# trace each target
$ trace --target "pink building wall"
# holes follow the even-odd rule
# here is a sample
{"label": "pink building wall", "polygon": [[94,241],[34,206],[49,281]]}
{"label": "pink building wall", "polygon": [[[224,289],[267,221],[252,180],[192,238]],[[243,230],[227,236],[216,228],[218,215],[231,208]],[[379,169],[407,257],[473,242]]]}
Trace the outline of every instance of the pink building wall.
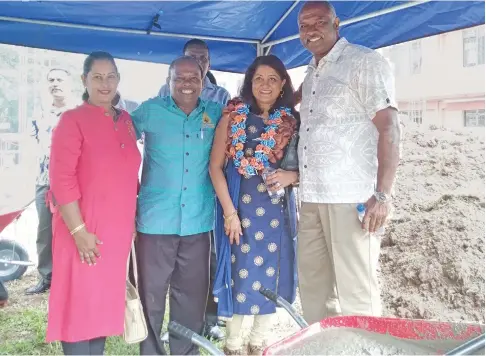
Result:
{"label": "pink building wall", "polygon": [[[414,111],[414,115],[421,115],[421,124],[431,124],[440,125],[452,128],[463,128],[465,112],[472,110],[478,110],[478,115],[484,115],[485,103],[485,84],[484,41],[485,27],[483,25],[471,29],[456,31],[393,46],[379,50],[389,60],[394,70],[396,83],[396,95],[400,111],[406,113],[410,116],[409,112]],[[484,131],[484,126],[479,128]]]}

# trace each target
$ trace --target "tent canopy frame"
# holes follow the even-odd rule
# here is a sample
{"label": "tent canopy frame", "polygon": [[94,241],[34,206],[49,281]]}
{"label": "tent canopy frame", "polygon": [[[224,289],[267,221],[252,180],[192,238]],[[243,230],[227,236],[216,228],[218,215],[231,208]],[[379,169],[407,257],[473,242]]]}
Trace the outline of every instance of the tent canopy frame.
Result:
{"label": "tent canopy frame", "polygon": [[[299,34],[297,34],[271,41],[267,41],[271,36],[292,12],[301,0],[295,0],[293,3],[264,37],[262,40],[244,39],[227,37],[211,36],[206,36],[176,33],[147,31],[132,29],[127,29],[112,27],[99,26],[60,22],[53,21],[37,20],[16,17],[0,16],[0,21],[6,21],[42,25],[82,29],[143,35],[192,39],[196,38],[204,40],[253,44],[257,46],[257,56],[269,53],[272,46],[294,40],[299,38]],[[341,22],[341,26],[369,19],[426,3],[432,0],[419,0],[388,8],[352,18]]]}

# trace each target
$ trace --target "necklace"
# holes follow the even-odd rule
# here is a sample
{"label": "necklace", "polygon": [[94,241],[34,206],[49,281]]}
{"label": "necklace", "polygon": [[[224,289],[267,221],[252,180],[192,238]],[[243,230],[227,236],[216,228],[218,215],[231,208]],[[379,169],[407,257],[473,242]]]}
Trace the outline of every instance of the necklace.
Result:
{"label": "necklace", "polygon": [[259,138],[255,139],[260,142],[256,147],[254,154],[248,157],[244,157],[244,146],[247,141],[246,128],[247,117],[250,111],[248,105],[241,103],[236,106],[236,115],[233,119],[231,125],[231,135],[232,143],[229,152],[239,173],[247,177],[261,174],[263,170],[269,166],[269,160],[268,156],[274,147],[276,142],[274,138],[282,121],[283,117],[292,115],[290,109],[285,107],[274,110],[269,116],[264,128],[264,131]]}

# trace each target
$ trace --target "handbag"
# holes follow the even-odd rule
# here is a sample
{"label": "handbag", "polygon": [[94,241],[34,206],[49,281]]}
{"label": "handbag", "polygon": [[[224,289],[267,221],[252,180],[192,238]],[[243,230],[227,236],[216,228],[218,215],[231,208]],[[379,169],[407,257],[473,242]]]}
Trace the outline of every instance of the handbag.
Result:
{"label": "handbag", "polygon": [[132,241],[131,254],[133,269],[135,286],[130,282],[129,275],[130,256],[128,257],[127,266],[126,289],[125,315],[124,318],[124,330],[123,337],[126,343],[131,344],[138,343],[146,339],[148,335],[147,325],[146,322],[141,301],[138,292],[138,274],[136,258],[135,246]]}
{"label": "handbag", "polygon": [[299,169],[298,150],[299,135],[297,129],[293,134],[288,144],[287,149],[283,158],[280,165],[280,168],[287,171],[298,171]]}

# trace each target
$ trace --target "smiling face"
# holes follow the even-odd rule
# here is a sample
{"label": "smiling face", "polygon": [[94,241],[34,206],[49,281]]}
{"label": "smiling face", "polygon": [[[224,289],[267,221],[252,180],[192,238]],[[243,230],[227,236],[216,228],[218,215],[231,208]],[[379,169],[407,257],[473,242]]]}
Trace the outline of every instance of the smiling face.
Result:
{"label": "smiling face", "polygon": [[271,67],[266,65],[259,65],[256,70],[252,80],[252,92],[259,107],[262,108],[273,106],[280,94],[285,84],[285,79],[283,79],[279,76],[278,72]]}
{"label": "smiling face", "polygon": [[90,101],[96,105],[104,105],[111,103],[117,92],[120,77],[114,64],[109,60],[102,59],[104,60],[95,60],[92,65],[90,70],[87,75],[82,77],[85,86],[88,92]]}
{"label": "smiling face", "polygon": [[68,88],[69,75],[65,71],[61,70],[53,70],[47,74],[48,88],[49,92],[53,97],[55,99],[64,99],[67,95],[69,89]]}
{"label": "smiling face", "polygon": [[192,60],[182,60],[175,64],[171,70],[168,78],[171,96],[179,107],[193,107],[197,105],[197,102],[202,90],[202,76],[201,69],[196,61]]}
{"label": "smiling face", "polygon": [[302,9],[298,17],[300,39],[303,45],[319,60],[325,56],[332,48],[339,38],[339,20],[330,8],[321,3],[307,3]]}

